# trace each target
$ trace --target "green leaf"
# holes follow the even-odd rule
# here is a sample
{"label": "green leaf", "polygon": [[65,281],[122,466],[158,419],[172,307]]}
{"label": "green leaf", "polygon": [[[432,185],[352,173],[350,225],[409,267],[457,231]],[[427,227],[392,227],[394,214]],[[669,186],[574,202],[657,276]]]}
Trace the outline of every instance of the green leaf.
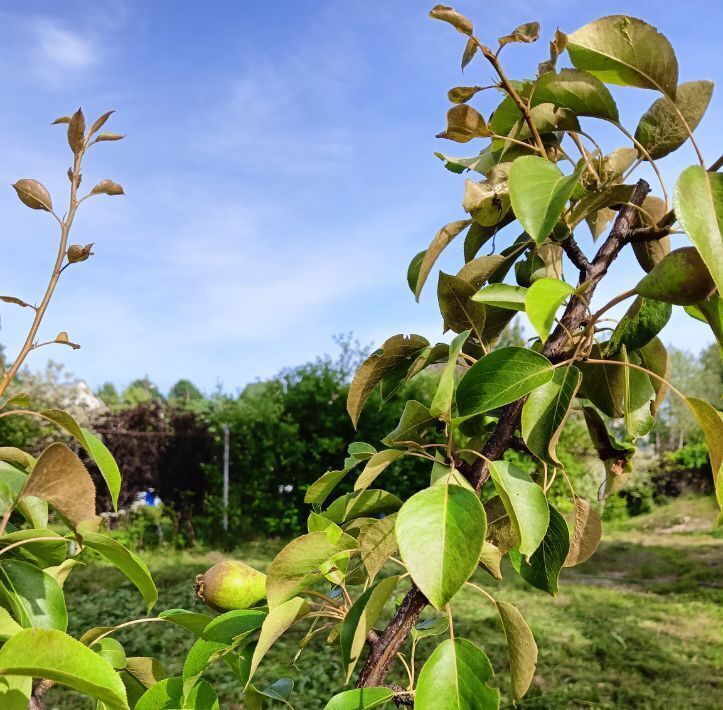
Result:
{"label": "green leaf", "polygon": [[20,676],[2,676],[0,679],[0,706],[5,710],[28,710],[30,703],[30,699],[32,692],[32,678]]}
{"label": "green leaf", "polygon": [[354,485],[354,491],[366,490],[386,468],[399,458],[404,455],[404,452],[397,449],[388,449],[376,453],[367,461],[365,467],[360,474]]}
{"label": "green leaf", "polygon": [[689,136],[688,130],[681,120],[675,107],[677,107],[692,132],[700,122],[709,104],[713,90],[713,82],[704,80],[683,83],[678,86],[675,101],[665,96],[657,99],[641,118],[635,133],[635,138],[646,150],[652,159],[657,160],[676,150],[685,143]]}
{"label": "green leaf", "polygon": [[157,659],[150,657],[128,657],[126,661],[126,667],[121,671],[120,676],[126,688],[129,705],[133,708],[146,690],[160,681],[167,678],[167,674],[161,663]]}
{"label": "green leaf", "polygon": [[523,438],[529,450],[541,460],[553,466],[561,466],[556,454],[556,447],[562,430],[569,415],[571,406],[581,382],[581,373],[575,366],[556,369],[550,381],[531,392],[523,406],[521,422]]}
{"label": "green leaf", "polygon": [[150,687],[137,702],[134,710],[178,710],[182,709],[205,710],[219,710],[220,706],[216,693],[212,686],[204,680],[200,680],[184,698],[183,680],[180,676],[161,680]]}
{"label": "green leaf", "polygon": [[0,460],[0,504],[3,514],[15,506],[32,528],[43,529],[47,528],[48,522],[48,507],[47,502],[39,498],[31,496],[20,498],[22,490],[27,480],[28,476],[12,464]]}
{"label": "green leaf", "polygon": [[413,441],[418,442],[420,441],[424,432],[436,423],[436,417],[432,416],[429,409],[421,403],[414,400],[408,400],[405,404],[399,423],[396,428],[385,437],[381,442],[387,446],[398,446],[406,448],[408,446],[405,442]]}
{"label": "green leaf", "polygon": [[611,15],[591,22],[568,36],[567,48],[572,64],[578,69],[587,71],[606,83],[634,87],[655,89],[675,99],[678,78],[678,63],[673,49],[668,40],[652,26],[638,19],[623,15]]}
{"label": "green leaf", "polygon": [[501,619],[508,647],[510,660],[513,696],[516,701],[522,698],[528,690],[535,672],[538,654],[538,649],[533,635],[527,623],[517,608],[511,604],[503,601],[496,601],[497,609]]}
{"label": "green leaf", "polygon": [[[638,283],[635,289],[636,293],[644,297],[677,305],[691,305],[708,298],[716,286],[706,265],[696,247],[683,247],[669,253],[647,274]],[[719,244],[715,249],[709,252],[711,257],[720,250],[721,259],[723,256],[723,245]],[[723,271],[720,266],[714,267],[720,270],[720,274],[723,279]]]}
{"label": "green leaf", "polygon": [[688,168],[681,174],[675,187],[674,206],[677,219],[696,247],[709,270],[717,287],[719,294],[723,294],[723,174],[706,172],[699,166],[693,166]]}
{"label": "green leaf", "polygon": [[158,598],[158,593],[150,573],[146,565],[138,555],[124,547],[121,543],[114,539],[99,533],[88,532],[83,534],[83,544],[103,556],[128,578],[136,587],[141,594],[147,606],[149,612]]}
{"label": "green leaf", "polygon": [[92,644],[92,649],[98,653],[108,664],[115,669],[121,669],[125,667],[127,662],[126,655],[122,645],[115,638],[106,637]]}
{"label": "green leaf", "polygon": [[59,565],[65,560],[68,549],[68,542],[54,530],[32,528],[7,533],[0,538],[0,545],[5,546],[35,538],[54,538],[24,544],[13,549],[8,554],[19,558],[43,568]]}
{"label": "green leaf", "polygon": [[449,356],[448,361],[440,377],[439,383],[429,410],[430,415],[449,421],[451,417],[451,408],[454,395],[455,377],[459,357],[463,347],[467,340],[470,334],[470,330],[465,330],[452,340],[449,350]]}
{"label": "green leaf", "polygon": [[[402,502],[397,496],[380,489],[366,489],[357,491],[345,495],[333,501],[323,514],[334,522],[340,524],[356,518],[372,516],[381,513],[389,513],[397,511],[401,506]],[[397,452],[400,456],[402,452]]]}
{"label": "green leaf", "polygon": [[624,482],[623,474],[628,472],[631,468],[631,460],[636,450],[635,446],[629,442],[616,440],[608,430],[601,415],[593,406],[583,406],[583,414],[591,441],[597,452],[599,458],[604,464],[606,472],[606,482],[603,491],[605,495],[610,493],[610,484],[617,480]]}
{"label": "green leaf", "polygon": [[428,617],[417,623],[410,631],[410,635],[414,641],[418,641],[424,638],[428,638],[443,634],[447,632],[449,628],[449,619],[447,614],[436,615]]}
{"label": "green leaf", "polygon": [[121,476],[118,466],[110,452],[100,439],[87,429],[82,429],[69,414],[63,410],[45,409],[37,413],[43,417],[59,425],[71,434],[81,445],[95,462],[109,489],[114,508],[117,509],[117,502],[121,484]]}
{"label": "green leaf", "polygon": [[502,551],[493,543],[486,540],[483,546],[479,562],[480,566],[484,569],[494,578],[498,580],[502,579],[501,567]]}
{"label": "green leaf", "polygon": [[6,559],[0,562],[0,592],[14,616],[22,626],[43,629],[55,629],[66,630],[68,621],[67,611],[62,588],[52,576],[34,565],[17,560]]}
{"label": "green leaf", "polygon": [[407,361],[411,364],[420,351],[429,346],[429,341],[424,337],[417,335],[405,336],[400,334],[393,336],[386,341],[381,348],[366,359],[357,370],[350,386],[347,401],[347,410],[355,427],[362,409],[369,396],[385,375],[402,362]]}
{"label": "green leaf", "polygon": [[535,86],[533,102],[538,103],[551,103],[556,106],[570,110],[579,116],[588,116],[617,121],[619,117],[618,110],[614,100],[608,89],[598,78],[587,72],[574,69],[562,69],[558,75],[553,72],[545,73],[540,77]]}
{"label": "green leaf", "polygon": [[587,501],[575,496],[574,506],[575,512],[574,528],[569,550],[566,558],[563,567],[572,567],[581,564],[591,557],[598,548],[602,535],[602,525],[600,517]]}
{"label": "green leaf", "polygon": [[89,474],[78,456],[64,444],[57,442],[47,447],[40,456],[35,467],[28,477],[22,492],[22,496],[32,496],[48,501],[63,517],[73,529],[77,529],[78,525],[85,522],[97,526],[98,519],[95,513],[95,487]]}
{"label": "green leaf", "polygon": [[396,525],[396,536],[401,556],[413,580],[435,608],[441,610],[472,574],[476,567],[485,537],[486,519],[483,507],[477,495],[469,490],[455,485],[439,485],[420,491],[407,500],[398,513]]}
{"label": "green leaf", "polygon": [[87,647],[59,630],[25,629],[9,639],[0,650],[0,675],[30,676],[55,681],[98,699],[111,708],[128,708],[125,689],[117,674],[105,660]]}
{"label": "green leaf", "polygon": [[247,610],[233,610],[220,615],[214,618],[207,624],[200,634],[204,640],[231,645],[260,628],[267,615],[264,611],[249,609]]}
{"label": "green leaf", "polygon": [[643,347],[656,337],[669,321],[672,313],[672,304],[648,299],[638,296],[618,324],[610,338],[606,351],[606,355],[618,353],[623,345],[630,353]]}
{"label": "green leaf", "polygon": [[288,702],[294,687],[294,681],[290,678],[281,678],[262,690],[257,689],[254,685],[249,685],[244,695],[244,707],[248,710],[263,710],[265,697],[280,701],[293,710],[293,706]]}
{"label": "green leaf", "polygon": [[268,570],[266,587],[269,606],[272,609],[293,598],[301,591],[322,577],[319,567],[339,554],[356,549],[358,545],[357,541],[345,534],[337,535],[333,531],[308,533],[293,540],[280,551],[271,563]]}
{"label": "green leaf", "polygon": [[252,658],[249,676],[250,681],[262,659],[277,639],[292,625],[311,611],[307,601],[299,597],[294,597],[271,609],[262,625],[260,635]]}
{"label": "green leaf", "polygon": [[377,520],[363,529],[358,536],[358,540],[361,559],[370,580],[373,580],[390,556],[396,554],[398,549],[395,534],[396,513]]}
{"label": "green leaf", "polygon": [[715,294],[708,299],[700,302],[692,306],[685,307],[686,312],[693,317],[707,323],[710,327],[717,341],[722,358],[723,356],[723,299],[717,294]]}
{"label": "green leaf", "polygon": [[549,509],[550,522],[546,533],[539,546],[527,561],[521,551],[511,550],[509,554],[513,566],[523,579],[533,586],[554,596],[558,590],[558,577],[569,550],[569,535],[567,525],[563,517],[552,505],[548,503]]}
{"label": "green leaf", "polygon": [[435,262],[441,253],[449,244],[452,240],[471,224],[471,220],[459,220],[446,225],[439,230],[424,254],[419,267],[419,272],[412,288],[413,292],[418,302],[423,287]]}
{"label": "green leaf", "polygon": [[392,699],[394,692],[390,689],[386,687],[366,687],[345,691],[336,695],[326,704],[324,710],[369,710],[380,706]]}
{"label": "green leaf", "polygon": [[[624,368],[618,364],[603,365],[596,363],[581,362],[580,367],[583,378],[581,388],[581,394],[588,399],[606,415],[614,419],[622,417],[624,413],[623,405],[625,382]],[[593,359],[601,359],[607,347],[596,343],[592,346],[590,354]],[[620,363],[620,358],[616,356],[607,356],[602,359],[614,362]]]}
{"label": "green leaf", "polygon": [[549,522],[548,505],[542,488],[533,481],[530,475],[507,461],[496,461],[489,464],[490,474],[498,494],[510,519],[513,529],[518,540],[520,553],[528,557],[538,548],[545,535]]}
{"label": "green leaf", "polygon": [[[646,436],[656,423],[651,410],[656,394],[649,377],[645,372],[625,366],[624,410],[625,428],[633,439]],[[622,351],[624,360],[639,364],[639,360],[634,353],[629,358],[624,347]]]}
{"label": "green leaf", "polygon": [[[637,355],[640,357],[642,365],[649,370],[665,380],[669,379],[670,373],[670,364],[667,351],[661,340],[656,337],[652,341],[642,348],[637,351]],[[651,376],[650,380],[656,395],[651,411],[654,416],[661,405],[668,391],[669,387],[656,377]]]}
{"label": "green leaf", "polygon": [[543,356],[526,348],[516,347],[505,347],[494,351],[483,357],[468,370],[458,383],[456,398],[460,418],[467,418],[497,408],[514,401],[528,394],[533,390],[549,381],[553,376],[552,364]]}
{"label": "green leaf", "polygon": [[201,635],[212,619],[209,615],[182,609],[169,609],[160,613],[158,617],[175,624],[187,630],[196,635]]}
{"label": "green leaf", "polygon": [[521,287],[503,283],[494,283],[487,286],[475,294],[471,299],[477,302],[517,311],[525,311],[525,296],[528,289]]}
{"label": "green leaf", "polygon": [[499,690],[488,686],[487,682],[493,678],[493,671],[490,663],[484,652],[467,639],[456,638],[446,640],[436,648],[422,668],[415,694],[415,710],[497,710],[499,706]]}
{"label": "green leaf", "polygon": [[525,309],[532,325],[544,344],[546,341],[554,322],[555,314],[565,299],[574,292],[574,288],[565,282],[558,279],[542,278],[533,283],[528,290],[525,299]]}
{"label": "green leaf", "polygon": [[459,277],[440,272],[439,276],[437,293],[440,311],[444,321],[445,329],[451,329],[457,333],[461,333],[469,329],[474,330],[476,338],[481,339],[486,320],[486,310],[484,305],[471,301],[476,289]]}
{"label": "green leaf", "polygon": [[347,613],[341,627],[340,640],[342,655],[342,662],[346,670],[346,682],[348,683],[365,646],[368,633],[373,629],[374,625],[381,614],[399,579],[399,576],[391,576],[384,579],[365,590],[352,606]]}
{"label": "green leaf", "polygon": [[201,638],[196,640],[186,655],[183,666],[183,674],[184,694],[189,693],[204,672],[214,663],[219,661],[229,650],[229,644],[212,641],[207,641]]}
{"label": "green leaf", "polygon": [[546,239],[561,216],[577,182],[579,175],[577,171],[569,176],[565,176],[555,164],[542,157],[534,156],[525,156],[514,160],[509,173],[509,188],[513,211],[518,220],[526,231],[539,246]]}
{"label": "green leaf", "polygon": [[4,641],[23,629],[23,627],[14,620],[6,608],[0,607],[0,641]]}
{"label": "green leaf", "polygon": [[723,523],[723,415],[705,400],[688,396],[686,402],[693,413],[703,431],[708,447],[713,479],[717,500],[722,511],[719,517],[719,523]]}

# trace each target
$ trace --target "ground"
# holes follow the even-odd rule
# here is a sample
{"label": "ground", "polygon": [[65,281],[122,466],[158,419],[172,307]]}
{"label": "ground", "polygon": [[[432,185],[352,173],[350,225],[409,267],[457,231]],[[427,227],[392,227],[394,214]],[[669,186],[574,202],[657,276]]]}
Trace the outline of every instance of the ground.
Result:
{"label": "ground", "polygon": [[[580,567],[563,571],[558,595],[554,599],[523,584],[507,566],[501,583],[479,571],[474,580],[493,594],[517,605],[531,626],[539,647],[538,669],[529,693],[517,706],[526,710],[594,708],[682,710],[692,708],[719,709],[723,692],[723,535],[713,532],[715,513],[708,500],[691,499],[658,508],[649,515],[606,526],[604,540],[596,556]],[[292,676],[297,683],[291,700],[297,710],[320,710],[329,696],[343,688],[339,653],[319,639],[306,648],[293,669],[289,667],[300,632],[278,643],[266,657],[258,683]],[[74,571],[67,584],[72,633],[77,634],[99,623],[110,625],[145,615],[136,591],[111,569],[97,564]],[[503,707],[511,709],[505,640],[491,604],[470,588],[454,598],[455,635],[471,639],[484,648],[497,672],[496,682],[503,691]],[[144,554],[152,569],[160,591],[158,610],[173,607],[193,608],[193,577],[224,556],[217,552]],[[164,661],[170,674],[180,674],[184,652],[191,643],[190,635],[169,624],[147,624],[117,633],[129,655],[154,655]],[[245,543],[231,555],[263,569],[284,542],[276,541]],[[221,666],[207,675],[220,693],[225,709],[243,709],[240,690]],[[64,689],[55,689],[49,697],[48,708],[92,708],[93,704]],[[436,644],[433,639],[420,642],[416,668]],[[404,683],[403,674],[394,679]]]}

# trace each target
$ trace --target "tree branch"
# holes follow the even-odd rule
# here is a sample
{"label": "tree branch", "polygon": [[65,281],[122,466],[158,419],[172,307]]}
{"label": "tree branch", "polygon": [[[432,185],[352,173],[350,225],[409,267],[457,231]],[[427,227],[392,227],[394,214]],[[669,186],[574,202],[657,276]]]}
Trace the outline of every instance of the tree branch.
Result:
{"label": "tree branch", "polygon": [[587,273],[591,266],[591,265],[587,258],[580,248],[571,233],[570,236],[560,242],[559,243],[574,266],[579,270],[581,274]]}
{"label": "tree branch", "polygon": [[[622,207],[608,236],[585,273],[580,276],[580,284],[589,283],[583,295],[571,298],[563,316],[542,350],[542,354],[554,363],[562,361],[570,346],[567,334],[576,332],[587,323],[587,306],[596,288],[623,247],[639,216],[636,207],[641,205],[651,188],[645,180],[640,180],[637,184],[629,203]],[[377,686],[382,684],[390,666],[414,624],[427,604],[426,598],[416,585],[413,584],[388,626],[371,646],[371,650],[357,682],[357,687]],[[488,460],[497,460],[515,443],[524,399],[520,399],[505,407],[494,430],[482,449],[484,459],[480,458],[471,465],[459,468],[479,493],[489,476]]]}

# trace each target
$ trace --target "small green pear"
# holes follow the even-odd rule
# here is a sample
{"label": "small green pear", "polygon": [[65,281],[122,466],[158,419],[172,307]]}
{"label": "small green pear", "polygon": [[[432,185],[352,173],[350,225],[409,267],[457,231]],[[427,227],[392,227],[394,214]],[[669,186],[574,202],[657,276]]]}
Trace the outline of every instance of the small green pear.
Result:
{"label": "small green pear", "polygon": [[715,285],[711,276],[699,253],[695,247],[683,247],[669,253],[639,282],[635,289],[638,294],[647,298],[678,305],[690,305],[706,299],[715,289]]}
{"label": "small green pear", "polygon": [[212,567],[204,574],[196,576],[195,594],[210,607],[218,611],[226,611],[246,609],[253,606],[266,597],[266,575],[240,561],[231,560],[218,563]]}

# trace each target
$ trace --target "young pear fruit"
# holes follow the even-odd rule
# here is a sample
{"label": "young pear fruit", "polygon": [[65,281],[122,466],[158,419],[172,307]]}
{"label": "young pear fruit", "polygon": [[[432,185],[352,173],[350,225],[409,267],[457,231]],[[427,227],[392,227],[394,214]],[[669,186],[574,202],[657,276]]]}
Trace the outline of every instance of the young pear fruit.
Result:
{"label": "young pear fruit", "polygon": [[218,563],[213,566],[204,574],[198,575],[196,579],[195,592],[197,597],[201,599],[214,610],[223,612],[227,611],[245,609],[253,606],[266,597],[266,575],[240,561],[231,560]]}

